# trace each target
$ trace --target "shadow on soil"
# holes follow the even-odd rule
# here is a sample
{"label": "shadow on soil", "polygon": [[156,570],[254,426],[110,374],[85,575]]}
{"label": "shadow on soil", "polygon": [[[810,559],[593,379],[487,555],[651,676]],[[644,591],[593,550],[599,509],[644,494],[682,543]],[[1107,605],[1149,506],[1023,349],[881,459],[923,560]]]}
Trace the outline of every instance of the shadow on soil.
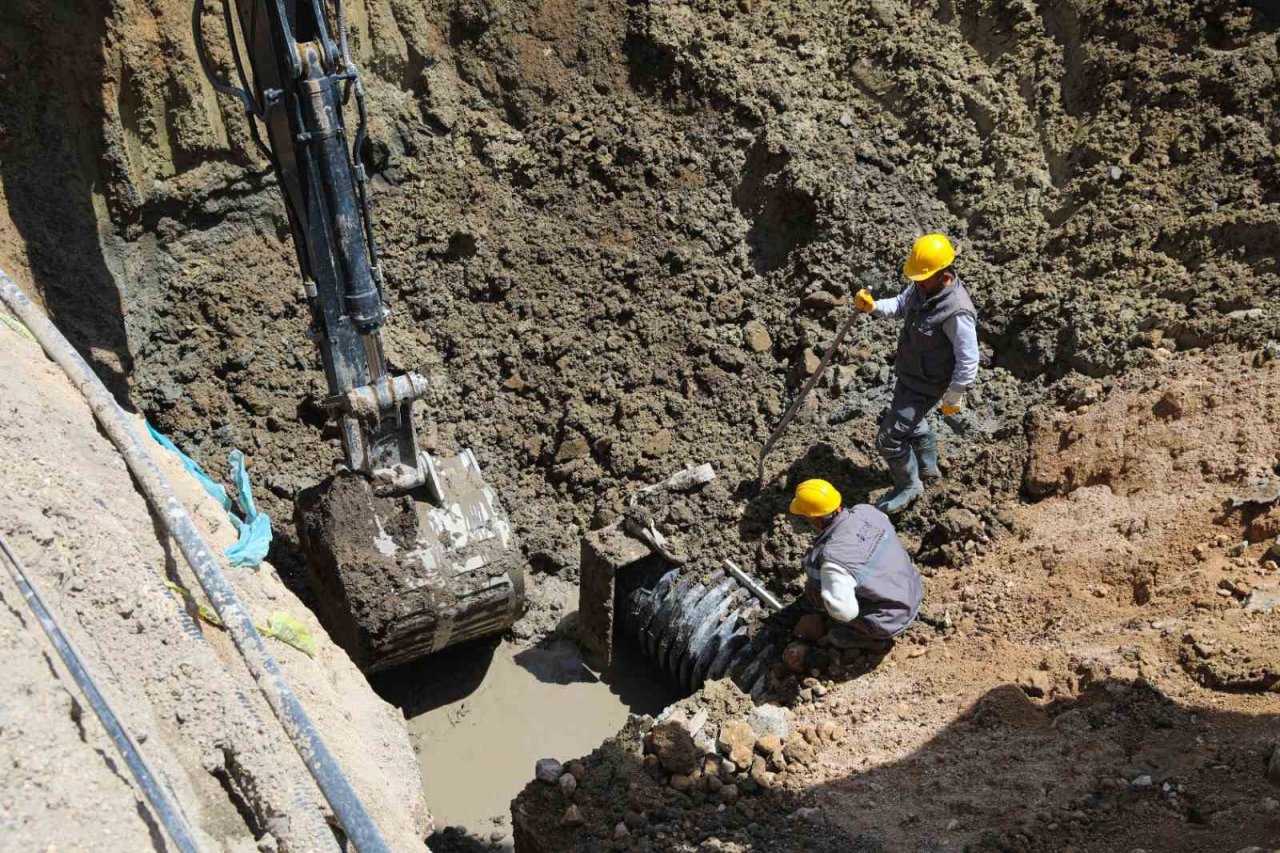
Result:
{"label": "shadow on soil", "polygon": [[563,636],[551,636],[536,645],[518,652],[513,658],[517,664],[543,683],[566,684],[582,682],[602,682],[630,713],[642,715],[656,715],[669,705],[687,695],[671,684],[665,674],[643,655],[636,643],[622,631],[615,631],[612,662],[604,671],[594,672],[584,660],[583,651],[575,642]]}
{"label": "shadow on soil", "polygon": [[369,676],[369,682],[377,694],[387,702],[401,709],[406,718],[410,719],[439,707],[461,700],[472,694],[483,682],[501,640],[499,635],[446,648],[420,661]]}
{"label": "shadow on soil", "polygon": [[55,323],[123,405],[127,403],[127,379],[132,367],[119,293],[102,250],[93,190],[103,171],[102,104],[95,100],[102,91],[103,45],[108,10],[92,0],[56,0],[45,5],[16,30],[0,30],[0,81],[0,179],[10,216],[25,246],[35,290]]}
{"label": "shadow on soil", "polygon": [[[1001,685],[983,694],[942,731],[902,759],[811,787],[748,791],[741,781],[738,802],[723,805],[706,792],[680,793],[664,784],[662,770],[648,771],[641,760],[639,734],[606,743],[592,754],[575,800],[586,822],[577,830],[559,825],[568,803],[557,787],[531,782],[513,804],[517,852],[700,849],[712,850],[888,853],[892,851],[1075,851],[1079,853],[1143,850],[1182,851],[1269,849],[1280,843],[1280,810],[1268,806],[1278,791],[1265,780],[1265,757],[1280,725],[1280,715],[1223,713],[1187,708],[1147,685],[1108,679],[1085,686],[1079,695],[1039,705],[1013,685]],[[819,763],[856,766],[861,756],[892,749],[894,737],[879,736],[874,717],[851,726],[844,742],[818,745]],[[625,845],[610,840],[625,814],[629,827]],[[715,838],[721,845],[699,847]]]}

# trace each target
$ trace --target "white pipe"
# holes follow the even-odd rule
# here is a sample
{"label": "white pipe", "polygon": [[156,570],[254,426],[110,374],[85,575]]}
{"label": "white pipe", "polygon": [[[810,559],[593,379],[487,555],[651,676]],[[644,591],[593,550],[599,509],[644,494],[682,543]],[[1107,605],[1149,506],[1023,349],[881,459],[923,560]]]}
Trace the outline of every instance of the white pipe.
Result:
{"label": "white pipe", "polygon": [[769,608],[774,611],[781,611],[783,607],[779,600],[769,593],[761,583],[748,575],[730,560],[726,559],[724,563],[732,575]]}

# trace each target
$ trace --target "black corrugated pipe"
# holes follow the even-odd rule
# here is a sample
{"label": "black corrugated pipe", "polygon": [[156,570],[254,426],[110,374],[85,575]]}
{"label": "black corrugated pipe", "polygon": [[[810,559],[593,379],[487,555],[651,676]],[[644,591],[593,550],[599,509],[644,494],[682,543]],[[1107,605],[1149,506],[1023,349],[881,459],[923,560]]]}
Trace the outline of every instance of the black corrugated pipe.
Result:
{"label": "black corrugated pipe", "polygon": [[191,567],[217,615],[221,619],[261,691],[331,807],[346,834],[361,853],[390,853],[385,841],[272,656],[239,597],[226,578],[213,551],[201,536],[168,480],[130,424],[127,414],[59,330],[4,272],[0,270],[0,299],[29,329],[49,356],[60,365],[72,383],[85,397],[102,428],[121,453],[140,488]]}
{"label": "black corrugated pipe", "polygon": [[759,700],[768,685],[768,662],[775,649],[769,632],[753,631],[753,624],[763,613],[751,592],[733,577],[718,570],[702,580],[679,568],[671,568],[649,588],[638,588],[626,594],[619,618],[624,632],[637,640],[644,654],[672,677],[684,690],[695,691],[706,681],[729,677],[743,690]]}

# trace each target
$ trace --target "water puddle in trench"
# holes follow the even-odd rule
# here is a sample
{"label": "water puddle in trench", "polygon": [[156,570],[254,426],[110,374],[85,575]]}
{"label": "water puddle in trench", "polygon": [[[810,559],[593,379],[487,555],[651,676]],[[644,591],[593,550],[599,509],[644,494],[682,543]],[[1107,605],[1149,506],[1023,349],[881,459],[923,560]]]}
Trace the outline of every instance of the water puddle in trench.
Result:
{"label": "water puddle in trench", "polygon": [[[498,841],[503,849],[511,849],[510,802],[533,777],[535,761],[546,756],[565,761],[588,754],[623,725],[629,713],[654,715],[683,696],[635,648],[619,647],[614,666],[602,678],[584,666],[577,646],[565,638],[552,638],[536,646],[521,646],[505,641],[487,640],[449,649],[418,664],[374,679],[379,694],[405,711],[410,737],[420,764],[427,803],[438,827],[459,826],[483,841]],[[469,842],[458,850],[483,849]],[[438,844],[432,840],[433,849],[456,849]]]}

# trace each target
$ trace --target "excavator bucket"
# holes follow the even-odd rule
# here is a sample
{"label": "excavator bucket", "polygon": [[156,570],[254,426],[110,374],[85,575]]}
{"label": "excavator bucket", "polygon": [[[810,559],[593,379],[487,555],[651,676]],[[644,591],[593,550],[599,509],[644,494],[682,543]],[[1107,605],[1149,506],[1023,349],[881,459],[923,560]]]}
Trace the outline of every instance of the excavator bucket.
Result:
{"label": "excavator bucket", "polygon": [[298,495],[295,517],[300,543],[307,556],[309,582],[315,596],[314,609],[330,634],[367,674],[408,663],[449,646],[506,630],[520,615],[524,605],[523,563],[513,541],[509,521],[493,490],[484,481],[474,455],[468,450],[454,457],[428,459],[428,487],[400,497],[379,497],[363,476],[342,472]]}
{"label": "excavator bucket", "polygon": [[[334,4],[340,39],[332,39],[324,4],[235,0],[245,50],[240,51],[227,4],[223,3],[231,52],[242,89],[221,82],[213,73],[200,27],[204,0],[195,0],[193,38],[204,72],[217,92],[238,96],[249,120],[249,133],[261,148],[260,122],[283,195],[310,318],[308,336],[318,345],[328,393],[320,402],[340,428],[347,471],[299,494],[295,509],[299,540],[307,556],[315,610],[330,633],[367,673],[389,668],[463,641],[505,630],[523,608],[523,568],[512,546],[508,519],[469,450],[447,460],[434,460],[421,453],[415,437],[413,407],[428,391],[425,376],[395,371],[384,350],[383,329],[390,313],[382,298],[383,280],[368,197],[368,174],[357,158],[368,129],[364,85],[348,52],[342,2]],[[355,95],[355,139],[349,143],[344,129],[343,105]]]}

